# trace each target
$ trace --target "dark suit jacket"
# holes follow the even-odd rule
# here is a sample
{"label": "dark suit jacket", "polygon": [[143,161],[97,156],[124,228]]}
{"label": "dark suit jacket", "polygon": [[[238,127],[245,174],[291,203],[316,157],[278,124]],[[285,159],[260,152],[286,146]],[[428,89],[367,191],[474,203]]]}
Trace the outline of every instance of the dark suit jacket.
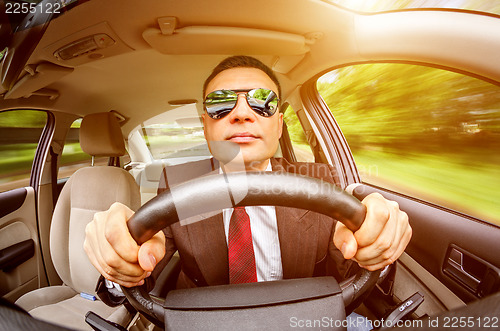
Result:
{"label": "dark suit jacket", "polygon": [[[280,244],[284,279],[329,275],[333,275],[339,281],[351,273],[354,264],[345,260],[333,244],[333,234],[336,221],[329,217],[310,211],[284,207],[276,207],[278,233]],[[178,249],[182,264],[181,271],[176,288],[183,288],[212,285],[229,284],[228,267],[228,253],[223,223],[222,212],[203,221],[181,226],[178,222],[164,230],[166,237],[166,255],[158,267],[162,268]],[[296,173],[318,178],[334,184],[338,183],[337,173],[334,168],[326,164],[310,163],[290,163],[283,159],[271,159],[273,171]],[[163,177],[159,193],[168,187],[167,175]],[[208,173],[219,166],[212,162],[210,167],[204,173]]]}

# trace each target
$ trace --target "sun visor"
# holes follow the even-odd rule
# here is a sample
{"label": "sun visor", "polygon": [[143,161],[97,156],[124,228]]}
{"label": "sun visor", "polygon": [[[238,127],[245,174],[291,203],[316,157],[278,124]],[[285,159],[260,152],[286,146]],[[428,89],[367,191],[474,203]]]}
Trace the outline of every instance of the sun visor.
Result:
{"label": "sun visor", "polygon": [[200,26],[189,26],[166,32],[158,28],[149,28],[143,32],[143,37],[150,46],[163,54],[178,55],[207,54],[228,55],[241,54],[264,55],[301,55],[307,53],[309,49],[306,38],[302,35],[275,31],[234,27]]}
{"label": "sun visor", "polygon": [[24,69],[29,72],[15,83],[15,84],[5,95],[4,99],[14,99],[22,97],[28,97],[34,92],[47,86],[72,72],[73,68],[62,67],[51,63],[41,63],[34,69],[30,66],[28,66]]}
{"label": "sun visor", "polygon": [[[38,44],[55,13],[55,11],[46,10],[48,4],[52,7],[53,3],[59,3],[55,0],[43,0],[34,7],[27,7],[29,11],[21,22],[17,27],[13,35],[8,37],[4,36],[5,30],[2,28],[2,39],[7,38],[11,39],[8,48],[8,50],[0,64],[1,82],[3,89],[7,90],[11,89],[22,73],[27,63],[29,58]],[[1,26],[3,27],[5,23],[1,21]],[[4,15],[2,19],[8,19]],[[25,8],[23,6],[23,14]],[[7,41],[2,40],[2,43]]]}

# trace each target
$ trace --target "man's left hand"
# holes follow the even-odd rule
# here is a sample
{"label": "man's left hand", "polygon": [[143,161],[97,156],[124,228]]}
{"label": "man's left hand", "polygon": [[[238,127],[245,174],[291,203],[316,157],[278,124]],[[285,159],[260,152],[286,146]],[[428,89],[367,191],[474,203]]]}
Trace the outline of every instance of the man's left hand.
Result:
{"label": "man's left hand", "polygon": [[404,251],[411,238],[412,230],[409,224],[408,215],[404,212],[400,210],[397,202],[387,200],[383,196],[378,193],[372,193],[363,199],[362,203],[367,207],[367,213],[364,222],[360,228],[354,233],[348,229],[342,223],[337,222],[333,240],[335,245],[342,253],[345,259],[352,259],[365,269],[372,271],[380,269],[395,262]]}

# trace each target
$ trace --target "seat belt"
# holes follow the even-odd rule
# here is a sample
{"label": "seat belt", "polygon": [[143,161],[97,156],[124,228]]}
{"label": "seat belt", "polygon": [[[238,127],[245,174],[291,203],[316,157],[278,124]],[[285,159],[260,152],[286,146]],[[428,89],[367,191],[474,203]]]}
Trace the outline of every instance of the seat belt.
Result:
{"label": "seat belt", "polygon": [[59,154],[55,152],[53,146],[51,145],[49,149],[50,154],[51,158],[51,177],[52,191],[53,205],[54,209],[58,198],[59,193],[57,186],[57,162],[58,156]]}

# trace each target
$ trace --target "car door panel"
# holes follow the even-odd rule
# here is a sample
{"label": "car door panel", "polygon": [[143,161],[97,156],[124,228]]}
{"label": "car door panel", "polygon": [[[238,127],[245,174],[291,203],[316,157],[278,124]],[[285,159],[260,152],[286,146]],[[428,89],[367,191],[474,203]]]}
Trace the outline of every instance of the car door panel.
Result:
{"label": "car door panel", "polygon": [[[409,217],[413,232],[412,238],[406,252],[420,265],[463,300],[468,302],[487,295],[499,290],[498,281],[498,268],[500,264],[500,257],[495,247],[499,247],[500,230],[498,226],[416,199],[366,184],[357,184],[352,193],[360,200],[371,193],[378,192],[388,199],[398,202],[401,210],[405,211]],[[468,273],[472,273],[476,281],[475,287],[460,278],[466,278]],[[460,264],[459,255],[455,252],[460,252],[464,263]],[[450,263],[454,264],[455,268],[451,272]],[[441,293],[433,292],[438,298]]]}
{"label": "car door panel", "polygon": [[415,312],[418,318],[426,315],[433,316],[447,310],[454,309],[465,306],[464,301],[446,287],[444,284],[406,253],[403,253],[396,264],[397,270],[396,269],[392,295],[393,295],[396,302],[402,301],[419,291],[424,297],[424,301]]}
{"label": "car door panel", "polygon": [[[4,256],[4,261],[7,262],[5,255],[10,255],[9,264],[0,271],[0,284],[2,284],[0,291],[0,295],[12,301],[16,300],[19,296],[31,290],[38,288],[42,282],[37,275],[43,274],[43,265],[41,261],[38,243],[35,208],[35,193],[34,189],[30,187],[26,187],[0,193],[0,205],[1,209],[0,214],[0,260],[2,260],[2,252]],[[18,255],[13,257],[14,254]]]}

